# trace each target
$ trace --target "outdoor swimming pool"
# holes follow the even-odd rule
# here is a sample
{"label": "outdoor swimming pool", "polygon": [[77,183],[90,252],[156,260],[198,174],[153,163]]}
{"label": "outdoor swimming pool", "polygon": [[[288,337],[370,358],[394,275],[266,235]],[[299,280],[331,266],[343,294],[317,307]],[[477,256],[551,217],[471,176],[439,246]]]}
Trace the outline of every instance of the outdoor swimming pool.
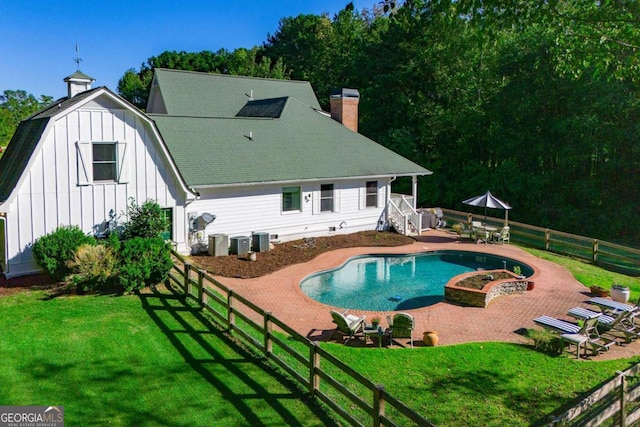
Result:
{"label": "outdoor swimming pool", "polygon": [[534,273],[531,267],[519,261],[509,258],[488,254],[465,251],[434,251],[404,255],[368,255],[351,258],[340,267],[313,274],[300,282],[301,289],[310,298],[325,304],[337,307],[376,311],[406,310],[431,305],[444,300],[444,288],[447,282],[456,275],[481,269],[489,270],[506,268],[512,272],[515,266],[520,266],[523,275],[530,276]]}

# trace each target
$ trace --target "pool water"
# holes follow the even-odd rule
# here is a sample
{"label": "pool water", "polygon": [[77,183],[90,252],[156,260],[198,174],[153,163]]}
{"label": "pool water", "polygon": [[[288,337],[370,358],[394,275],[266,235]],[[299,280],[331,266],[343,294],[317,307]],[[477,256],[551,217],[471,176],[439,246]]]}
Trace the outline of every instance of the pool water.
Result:
{"label": "pool water", "polygon": [[481,269],[489,270],[506,268],[512,272],[515,265],[520,266],[523,275],[528,276],[533,275],[533,269],[524,263],[508,258],[487,254],[464,251],[436,251],[407,255],[371,255],[354,257],[338,268],[317,273],[304,279],[301,283],[301,289],[306,295],[319,302],[336,307],[378,311],[406,310],[431,305],[444,300],[444,288],[447,282],[456,275]]}

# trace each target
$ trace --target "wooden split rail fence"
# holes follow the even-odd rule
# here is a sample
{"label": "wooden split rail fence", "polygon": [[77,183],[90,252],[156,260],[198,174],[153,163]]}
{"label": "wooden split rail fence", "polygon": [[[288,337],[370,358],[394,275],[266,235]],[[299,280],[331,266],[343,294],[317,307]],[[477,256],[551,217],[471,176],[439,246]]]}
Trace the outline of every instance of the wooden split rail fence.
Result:
{"label": "wooden split rail fence", "polygon": [[[609,242],[554,230],[511,221],[509,221],[511,241],[528,246],[541,249],[560,254],[576,257],[609,270],[640,277],[640,250]],[[499,228],[503,225],[505,219],[490,217],[473,217],[470,213],[446,209],[441,209],[449,225],[459,222],[467,224],[473,219],[482,221]]]}
{"label": "wooden split rail fence", "polygon": [[317,342],[311,341],[271,314],[222,284],[202,270],[197,270],[179,254],[172,252],[175,259],[168,281],[182,289],[186,298],[194,299],[220,325],[236,338],[261,352],[266,358],[280,367],[307,390],[350,424],[357,426],[371,425],[375,427],[406,425],[433,426],[428,420],[389,394],[382,385],[376,384],[319,346]]}
{"label": "wooden split rail fence", "polygon": [[637,402],[640,397],[640,383],[637,378],[640,371],[640,363],[623,372],[618,372],[617,376],[589,395],[582,399],[579,403],[560,415],[554,417],[548,427],[573,426],[595,427],[603,424],[624,427],[636,425],[640,419],[640,407]]}

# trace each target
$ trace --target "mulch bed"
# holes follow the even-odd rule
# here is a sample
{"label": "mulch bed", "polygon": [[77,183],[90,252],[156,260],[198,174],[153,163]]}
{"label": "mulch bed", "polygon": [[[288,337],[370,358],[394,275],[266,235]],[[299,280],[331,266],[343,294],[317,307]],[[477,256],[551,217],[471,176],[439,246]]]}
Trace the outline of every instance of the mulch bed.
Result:
{"label": "mulch bed", "polygon": [[[306,262],[327,251],[350,247],[388,247],[408,245],[416,242],[412,238],[391,232],[364,231],[356,233],[314,238],[309,238],[276,244],[273,249],[266,252],[257,253],[257,261],[249,261],[234,255],[219,257],[204,255],[192,256],[188,257],[196,267],[201,268],[214,275],[229,277],[250,278],[259,277],[279,270],[289,265]],[[61,283],[55,281],[45,274],[38,274],[14,278],[9,280],[0,274],[0,296],[7,295],[23,289],[31,289],[35,290],[61,288]]]}
{"label": "mulch bed", "polygon": [[55,288],[61,284],[55,281],[47,274],[36,274],[34,275],[30,275],[18,277],[10,279],[6,279],[4,275],[0,275],[0,296],[8,295],[24,289],[38,290]]}
{"label": "mulch bed", "polygon": [[259,277],[279,270],[289,265],[306,262],[327,251],[351,247],[387,247],[408,245],[416,242],[412,238],[391,232],[366,231],[355,233],[325,237],[309,238],[276,244],[272,250],[258,253],[256,261],[249,261],[234,255],[215,257],[207,255],[200,255],[187,257],[198,267],[205,270],[214,275],[227,277],[250,278]]}

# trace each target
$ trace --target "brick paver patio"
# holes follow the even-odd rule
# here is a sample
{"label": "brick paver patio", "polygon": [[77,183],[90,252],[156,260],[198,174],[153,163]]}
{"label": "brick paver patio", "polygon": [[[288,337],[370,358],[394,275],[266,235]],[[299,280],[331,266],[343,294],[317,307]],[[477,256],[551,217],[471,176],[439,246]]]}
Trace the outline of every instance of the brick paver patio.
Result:
{"label": "brick paver patio", "polygon": [[[570,319],[566,314],[569,309],[578,306],[588,307],[586,302],[591,296],[587,288],[573,278],[571,274],[561,266],[535,257],[513,245],[479,244],[459,241],[449,232],[431,229],[418,238],[416,243],[407,246],[388,248],[349,248],[328,252],[307,263],[290,266],[267,276],[253,279],[241,279],[217,277],[219,281],[274,315],[311,340],[327,340],[335,329],[329,313],[331,307],[318,302],[304,295],[299,286],[300,281],[311,273],[338,266],[354,255],[381,253],[413,253],[425,251],[450,249],[483,252],[504,256],[522,261],[536,270],[531,278],[535,283],[535,288],[523,294],[501,296],[491,301],[487,308],[465,307],[453,305],[443,302],[431,306],[406,311],[413,315],[416,321],[414,340],[421,344],[423,331],[436,330],[440,338],[439,346],[471,342],[499,341],[503,342],[528,343],[522,333],[524,329],[536,327],[532,320],[542,314],[565,319]],[[635,342],[628,345],[616,346],[610,351],[593,358],[598,360],[627,357],[637,354],[640,350],[640,344]],[[379,314],[383,320],[382,326],[386,326],[386,312],[350,310],[353,314],[366,315],[368,320]]]}

